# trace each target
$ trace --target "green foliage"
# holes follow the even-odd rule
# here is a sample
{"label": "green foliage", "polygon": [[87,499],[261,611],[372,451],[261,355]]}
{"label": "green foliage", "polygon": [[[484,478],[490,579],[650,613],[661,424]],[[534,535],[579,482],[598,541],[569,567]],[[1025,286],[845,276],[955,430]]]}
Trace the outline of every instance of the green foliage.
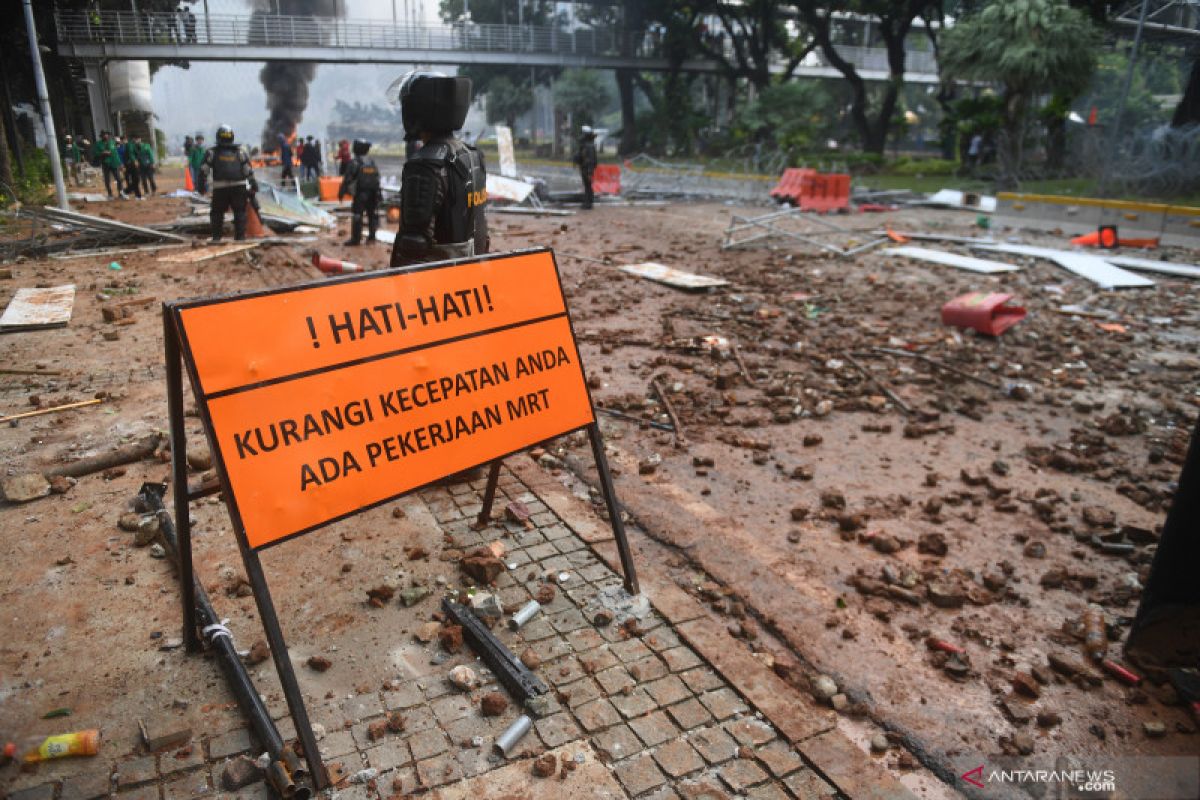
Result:
{"label": "green foliage", "polygon": [[570,69],[563,72],[554,87],[554,99],[560,109],[571,116],[575,125],[591,124],[601,115],[606,112],[611,102],[610,86],[605,76],[598,71],[585,69]]}
{"label": "green foliage", "polygon": [[800,150],[812,147],[828,136],[836,120],[836,109],[831,95],[823,82],[811,80],[793,80],[780,84],[772,84],[761,91],[755,99],[738,118],[738,130],[746,139],[766,141],[784,149]]}
{"label": "green foliage", "polygon": [[[1154,94],[1176,94],[1182,91],[1177,73],[1165,68],[1152,56],[1142,53],[1135,68],[1121,123],[1123,131],[1130,133],[1144,127],[1154,127],[1169,122],[1172,109],[1166,108],[1154,98]],[[1100,57],[1092,87],[1071,107],[1086,120],[1092,107],[1097,107],[1099,124],[1109,125],[1115,122],[1128,67],[1128,57],[1122,53],[1106,53]]]}
{"label": "green foliage", "polygon": [[994,133],[1002,127],[1004,115],[1004,105],[1002,99],[993,93],[979,96],[960,99],[950,106],[950,112],[943,117],[942,124],[943,131],[956,136],[970,137],[977,133],[984,134]]}
{"label": "green foliage", "polygon": [[892,163],[887,170],[888,174],[900,176],[947,176],[956,174],[959,167],[958,161],[932,158],[923,159],[903,157]]}
{"label": "green foliage", "polygon": [[947,76],[960,80],[1004,83],[1008,94],[1029,96],[1057,92],[1073,96],[1086,89],[1096,66],[1095,50],[1099,43],[1098,31],[1084,13],[1069,7],[1060,0],[1001,0],[989,4],[977,13],[967,16],[943,34],[940,64]]}
{"label": "green foliage", "polygon": [[490,82],[487,93],[487,121],[493,124],[501,122],[514,128],[516,118],[529,111],[533,106],[534,98],[529,88],[516,85],[504,75]]}
{"label": "green foliage", "polygon": [[15,158],[10,154],[13,176],[13,183],[10,194],[9,187],[0,193],[0,204],[7,205],[12,201],[13,193],[22,204],[42,204],[49,202],[53,189],[53,175],[48,154],[42,148],[29,148],[23,150],[25,173],[22,178],[17,171]]}

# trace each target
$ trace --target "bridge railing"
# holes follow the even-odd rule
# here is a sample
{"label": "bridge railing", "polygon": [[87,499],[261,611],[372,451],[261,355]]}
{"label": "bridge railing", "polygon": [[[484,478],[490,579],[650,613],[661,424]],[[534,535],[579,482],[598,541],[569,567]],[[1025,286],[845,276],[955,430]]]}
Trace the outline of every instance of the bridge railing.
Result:
{"label": "bridge railing", "polygon": [[[58,40],[72,44],[154,45],[178,46],[181,57],[186,57],[186,48],[195,45],[284,47],[331,47],[336,48],[548,54],[568,56],[628,56],[663,62],[662,44],[649,34],[627,41],[628,33],[614,28],[574,28],[463,23],[414,25],[383,20],[359,21],[318,17],[265,14],[186,16],[172,12],[88,11],[60,10],[57,14]],[[860,69],[887,72],[887,52],[881,48],[843,46],[838,49],[844,58]],[[931,52],[909,50],[906,67],[910,73],[937,74],[936,62]],[[803,63],[811,67],[830,66],[816,50]],[[726,46],[732,60],[732,43]]]}

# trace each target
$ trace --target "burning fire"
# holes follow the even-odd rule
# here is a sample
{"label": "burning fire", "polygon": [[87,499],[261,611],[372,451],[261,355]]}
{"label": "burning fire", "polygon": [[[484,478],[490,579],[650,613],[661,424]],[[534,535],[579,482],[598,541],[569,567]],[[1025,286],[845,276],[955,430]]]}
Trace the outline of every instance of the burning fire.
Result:
{"label": "burning fire", "polygon": [[[263,149],[260,153],[258,157],[251,160],[252,167],[256,169],[260,168],[277,167],[282,166],[282,161],[279,155],[279,149],[267,150]],[[288,143],[293,146],[293,154],[292,159],[294,167],[300,167],[300,162],[295,152],[294,145],[298,137],[296,131],[292,131],[287,138]]]}

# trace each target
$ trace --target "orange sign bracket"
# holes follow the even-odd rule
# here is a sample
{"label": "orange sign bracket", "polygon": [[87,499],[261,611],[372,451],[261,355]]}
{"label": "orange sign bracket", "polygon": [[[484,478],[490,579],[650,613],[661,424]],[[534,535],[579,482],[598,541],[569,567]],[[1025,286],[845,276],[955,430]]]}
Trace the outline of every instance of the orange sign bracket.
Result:
{"label": "orange sign bracket", "polygon": [[[219,482],[272,652],[288,652],[259,559],[259,552],[402,496],[458,472],[490,464],[479,522],[489,520],[503,458],[573,431],[587,430],[629,593],[640,591],[553,251],[538,249],[352,275],[277,289],[163,304],[176,523],[183,585],[190,588],[193,580],[189,504],[204,493],[188,491],[182,377],[186,370],[213,456]],[[284,657],[275,663],[312,774],[320,789],[327,780],[291,663]],[[184,638],[189,650],[199,650],[194,597],[183,591]]]}

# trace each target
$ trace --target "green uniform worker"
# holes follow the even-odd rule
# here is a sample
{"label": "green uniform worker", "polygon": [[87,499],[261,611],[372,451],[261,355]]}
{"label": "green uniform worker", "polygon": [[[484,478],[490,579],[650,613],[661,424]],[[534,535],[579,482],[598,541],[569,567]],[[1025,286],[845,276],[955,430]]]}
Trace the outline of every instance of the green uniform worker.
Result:
{"label": "green uniform worker", "polygon": [[62,156],[68,176],[76,186],[80,185],[80,171],[82,158],[82,154],[79,147],[75,142],[72,135],[66,134],[62,152]]}
{"label": "green uniform worker", "polygon": [[107,194],[110,199],[114,197],[112,185],[115,179],[118,194],[125,197],[121,187],[121,177],[122,163],[115,143],[108,131],[102,131],[100,138],[95,144],[93,150],[93,159],[98,162],[102,170]]}
{"label": "green uniform worker", "polygon": [[139,136],[134,138],[134,157],[137,162],[143,194],[157,194],[157,189],[155,178],[156,161],[154,150],[150,143],[142,141]]}
{"label": "green uniform worker", "polygon": [[204,195],[207,191],[207,175],[201,168],[207,150],[204,146],[204,137],[201,135],[196,137],[195,144],[188,157],[190,167],[196,192]]}

